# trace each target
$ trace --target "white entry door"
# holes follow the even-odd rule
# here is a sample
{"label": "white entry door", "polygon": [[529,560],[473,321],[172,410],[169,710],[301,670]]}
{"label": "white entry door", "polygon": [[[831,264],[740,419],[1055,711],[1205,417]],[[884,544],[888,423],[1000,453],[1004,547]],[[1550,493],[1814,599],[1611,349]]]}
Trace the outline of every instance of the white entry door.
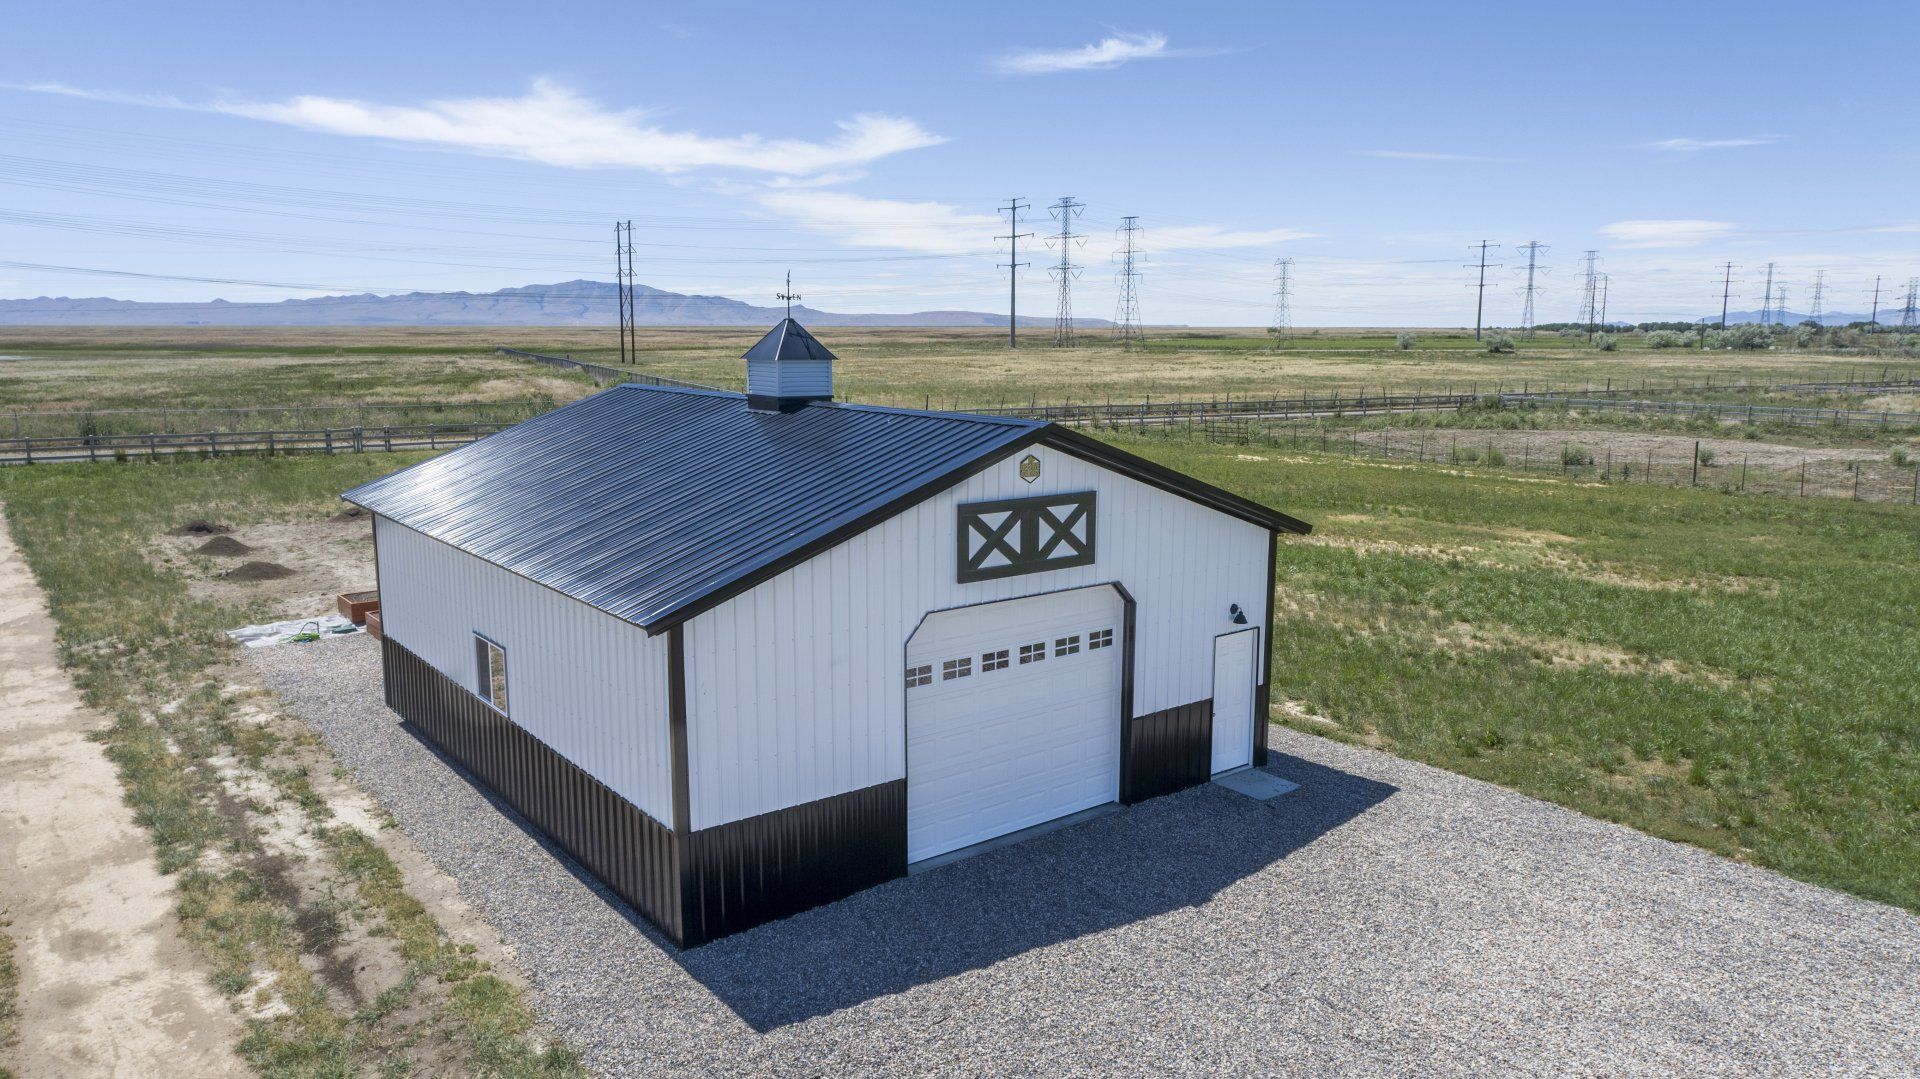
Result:
{"label": "white entry door", "polygon": [[929,615],[909,641],[907,651],[908,858],[915,862],[1118,799],[1124,604],[1114,588],[1099,586],[978,605]]}
{"label": "white entry door", "polygon": [[1212,773],[1217,773],[1252,764],[1258,630],[1252,628],[1215,637],[1212,710]]}

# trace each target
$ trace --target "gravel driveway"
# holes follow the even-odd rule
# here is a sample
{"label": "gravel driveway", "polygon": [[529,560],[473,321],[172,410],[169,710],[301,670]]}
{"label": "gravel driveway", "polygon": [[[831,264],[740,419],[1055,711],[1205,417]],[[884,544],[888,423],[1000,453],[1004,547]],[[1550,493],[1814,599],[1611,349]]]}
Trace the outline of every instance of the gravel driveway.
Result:
{"label": "gravel driveway", "polygon": [[377,643],[357,638],[253,651],[248,658],[511,944],[549,1024],[604,1073],[1066,1072],[1607,1072],[1862,1071],[1911,1073],[1920,1057],[1920,919],[1384,754],[1275,729],[1273,772],[1303,785],[1300,792],[1263,804],[1210,784],[899,881],[689,952],[679,952],[400,724],[381,702]]}

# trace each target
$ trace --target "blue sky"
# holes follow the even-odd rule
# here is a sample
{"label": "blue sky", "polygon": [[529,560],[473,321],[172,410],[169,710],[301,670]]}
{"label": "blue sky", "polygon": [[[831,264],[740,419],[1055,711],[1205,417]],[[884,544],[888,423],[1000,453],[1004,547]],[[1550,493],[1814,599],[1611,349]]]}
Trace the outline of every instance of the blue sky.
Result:
{"label": "blue sky", "polygon": [[[1005,309],[1001,201],[1019,195],[1034,206],[1021,231],[1054,231],[1045,206],[1065,194],[1084,201],[1075,312],[1112,315],[1114,228],[1129,213],[1143,225],[1142,308],[1148,321],[1260,326],[1270,318],[1272,259],[1294,258],[1294,321],[1300,325],[1470,324],[1469,243],[1496,241],[1488,322],[1517,322],[1518,243],[1547,242],[1540,320],[1574,317],[1580,252],[1597,248],[1610,279],[1610,313],[1627,318],[1690,317],[1718,310],[1718,263],[1737,264],[1734,307],[1758,307],[1765,262],[1774,261],[1797,311],[1825,269],[1829,310],[1864,310],[1876,273],[1899,285],[1920,271],[1920,205],[1912,197],[1915,70],[1869,43],[1903,40],[1911,5],[1655,4],[1043,5],[484,4],[74,4],[11,6],[0,64],[0,296],[107,295],[137,299],[277,299],[325,291],[481,289],[611,274],[611,221],[633,218],[643,284],[768,302],[789,266],[808,305],[838,310]],[[1035,244],[1021,280],[1023,313],[1052,313],[1051,249]]]}

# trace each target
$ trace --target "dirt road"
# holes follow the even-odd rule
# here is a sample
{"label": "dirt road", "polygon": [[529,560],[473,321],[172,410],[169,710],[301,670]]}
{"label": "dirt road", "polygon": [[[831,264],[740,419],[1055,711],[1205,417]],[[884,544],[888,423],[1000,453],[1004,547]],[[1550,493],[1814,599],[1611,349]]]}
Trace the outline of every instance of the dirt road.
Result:
{"label": "dirt road", "polygon": [[20,1025],[18,1046],[0,1052],[0,1062],[24,1077],[118,1075],[203,1077],[248,1074],[233,1050],[243,1028],[176,929],[172,882],[158,872],[147,835],[133,822],[111,764],[85,734],[109,722],[85,707],[55,658],[53,621],[0,513],[0,904],[18,948]]}

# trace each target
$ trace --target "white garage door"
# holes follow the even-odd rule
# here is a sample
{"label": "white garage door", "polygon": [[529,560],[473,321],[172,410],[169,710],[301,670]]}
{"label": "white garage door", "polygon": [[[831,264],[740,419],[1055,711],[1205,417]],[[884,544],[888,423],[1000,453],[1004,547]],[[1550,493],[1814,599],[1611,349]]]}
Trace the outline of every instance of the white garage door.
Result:
{"label": "white garage door", "polygon": [[907,651],[908,855],[914,862],[1118,799],[1124,606],[1113,587],[1099,586],[930,614],[909,642]]}

